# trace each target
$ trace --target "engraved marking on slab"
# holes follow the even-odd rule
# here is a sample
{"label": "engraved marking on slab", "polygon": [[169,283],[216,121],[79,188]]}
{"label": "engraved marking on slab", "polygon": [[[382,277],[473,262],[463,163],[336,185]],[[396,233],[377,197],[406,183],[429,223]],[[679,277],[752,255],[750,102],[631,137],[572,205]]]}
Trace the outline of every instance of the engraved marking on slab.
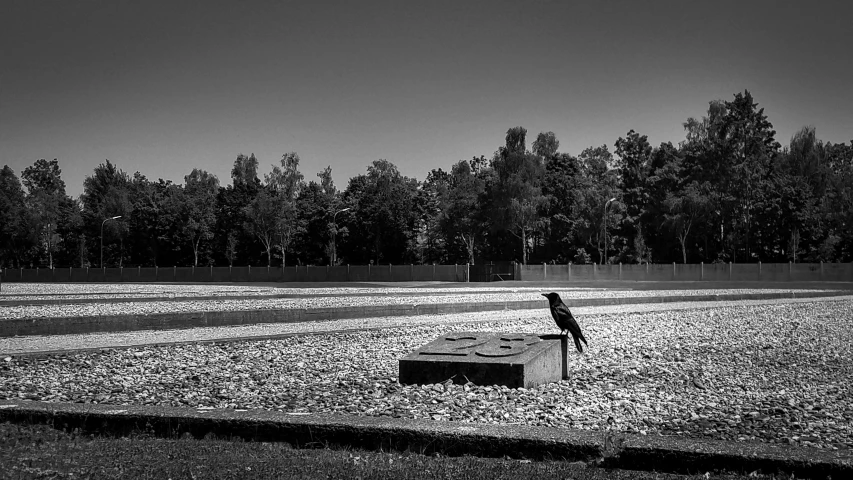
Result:
{"label": "engraved marking on slab", "polygon": [[476,355],[487,357],[504,357],[518,355],[524,352],[531,346],[541,341],[538,335],[528,334],[519,334],[517,335],[506,335],[494,336],[484,345],[477,348],[475,352]]}
{"label": "engraved marking on slab", "polygon": [[441,355],[466,356],[472,353],[473,349],[488,342],[492,335],[488,333],[483,334],[463,335],[450,334],[428,345],[420,353],[420,355]]}

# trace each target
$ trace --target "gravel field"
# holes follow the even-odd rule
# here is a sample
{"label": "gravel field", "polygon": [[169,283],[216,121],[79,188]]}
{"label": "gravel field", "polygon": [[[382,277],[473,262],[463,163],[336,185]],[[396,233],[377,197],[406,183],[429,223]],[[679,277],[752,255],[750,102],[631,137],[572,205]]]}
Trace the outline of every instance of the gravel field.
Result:
{"label": "gravel field", "polygon": [[585,354],[570,354],[570,379],[527,390],[467,385],[400,386],[397,382],[398,359],[443,333],[462,330],[552,333],[555,328],[545,314],[513,315],[499,321],[407,326],[357,332],[313,334],[283,339],[215,344],[193,344],[108,350],[41,357],[0,357],[0,398],[115,404],[161,404],[202,408],[275,409],[291,414],[334,413],[506,424],[522,424],[594,430],[605,429],[611,416],[614,430],[651,434],[786,443],[849,451],[853,446],[853,299],[771,304],[588,314],[578,318],[590,343]]}
{"label": "gravel field", "polygon": [[[427,294],[431,292],[446,293],[461,293],[466,291],[485,292],[510,292],[539,291],[540,287],[503,286],[441,287],[441,283],[430,284],[429,286],[416,288],[410,287],[332,287],[298,288],[260,286],[226,285],[134,284],[130,283],[108,284],[67,284],[33,283],[5,283],[0,294],[0,299],[12,298],[18,296],[29,299],[33,296],[79,296],[134,295],[214,296],[219,295],[223,296],[236,294],[255,295],[291,294],[296,295],[337,294],[415,293]],[[594,290],[591,288],[573,287],[567,290]]]}
{"label": "gravel field", "polygon": [[[224,299],[220,300],[150,301],[119,303],[98,303],[78,304],[42,305],[4,306],[0,302],[0,319],[41,318],[57,318],[83,316],[150,315],[181,312],[269,310],[290,309],[364,307],[369,306],[462,303],[498,303],[518,301],[542,301],[544,307],[548,303],[541,295],[541,288],[534,291],[486,293],[478,292],[458,293],[417,296],[397,296],[395,289],[369,289],[375,292],[386,291],[386,295],[360,296],[343,293],[333,296],[320,296],[301,298],[260,298],[241,300]],[[560,289],[563,299],[584,298],[609,298],[707,295],[711,294],[724,295],[756,293],[823,292],[827,290],[757,289],[654,290],[606,290],[594,289],[568,290]]]}
{"label": "gravel field", "polygon": [[[554,328],[549,312],[544,309],[498,310],[485,314],[478,312],[436,315],[395,316],[300,322],[276,323],[160,330],[147,330],[124,332],[104,332],[42,336],[38,335],[28,336],[0,337],[0,355],[14,355],[35,352],[45,352],[122,347],[238,339],[244,339],[312,333],[330,333],[368,329],[482,322],[501,322],[510,320],[541,321],[544,329]],[[723,306],[753,306],[770,304],[811,303],[820,301],[853,300],[853,296],[808,299],[779,299],[633,304],[580,307],[573,308],[572,312],[579,318],[589,315],[604,314],[617,314],[716,308]]]}
{"label": "gravel field", "polygon": [[[101,299],[147,297],[169,297],[174,298],[208,296],[271,296],[282,295],[297,296],[348,295],[419,295],[452,294],[542,293],[544,286],[527,287],[501,283],[497,286],[447,287],[439,283],[418,287],[326,287],[304,288],[233,285],[196,285],[132,284],[128,283],[112,284],[51,284],[29,283],[5,283],[0,292],[0,304],[4,301],[15,301],[39,299]],[[826,291],[826,289],[800,289],[782,288],[764,289],[742,288],[721,288],[717,289],[696,289],[692,292],[721,292],[738,293],[762,291],[771,292],[812,291]],[[560,284],[558,292],[600,292],[605,291],[623,293],[638,291],[625,287],[597,288],[583,287],[567,287]],[[675,292],[688,292],[692,290],[671,290]]]}

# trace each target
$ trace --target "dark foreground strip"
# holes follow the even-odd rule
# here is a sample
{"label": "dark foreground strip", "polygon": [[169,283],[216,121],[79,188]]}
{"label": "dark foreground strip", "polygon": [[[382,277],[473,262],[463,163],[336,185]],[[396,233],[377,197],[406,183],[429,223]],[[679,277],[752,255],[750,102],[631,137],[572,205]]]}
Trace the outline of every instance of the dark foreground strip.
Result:
{"label": "dark foreground strip", "polygon": [[[507,310],[539,309],[548,306],[544,300],[525,300],[504,302],[383,305],[374,306],[231,311],[162,313],[147,315],[142,314],[0,319],[0,337],[94,333],[227,326],[267,323],[289,323],[375,317],[450,314]],[[683,302],[697,302],[827,297],[849,295],[850,291],[829,291],[825,292],[788,292],[715,295],[632,297],[572,299],[564,301],[571,307]]]}
{"label": "dark foreground strip", "polygon": [[0,400],[0,421],[28,424],[46,424],[63,429],[110,436],[123,436],[133,433],[147,433],[166,438],[174,438],[188,434],[200,439],[211,433],[220,438],[241,438],[247,441],[285,442],[300,448],[325,447],[342,447],[388,451],[409,451],[426,454],[438,453],[449,456],[473,455],[481,457],[601,462],[604,467],[678,473],[692,473],[717,470],[793,474],[800,478],[853,478],[853,456],[848,452],[834,451],[752,442],[731,442],[615,433],[606,440],[603,433],[542,427],[508,426],[389,418],[314,414],[301,417],[268,411],[198,410],[189,408],[55,403]]}

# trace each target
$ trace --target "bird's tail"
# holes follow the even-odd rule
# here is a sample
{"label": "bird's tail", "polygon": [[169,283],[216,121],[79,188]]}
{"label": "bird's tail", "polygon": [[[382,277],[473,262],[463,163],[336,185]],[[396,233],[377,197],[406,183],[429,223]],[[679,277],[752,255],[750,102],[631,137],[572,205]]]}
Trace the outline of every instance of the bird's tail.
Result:
{"label": "bird's tail", "polygon": [[[575,336],[574,339],[575,344],[578,351],[578,352],[583,353],[583,349],[580,342],[580,338],[584,338],[582,337],[578,338],[580,337]],[[584,343],[586,343],[585,341],[584,339]]]}
{"label": "bird's tail", "polygon": [[588,346],[588,345],[587,341],[582,333],[580,333],[579,336],[580,340],[582,340],[584,344]]}

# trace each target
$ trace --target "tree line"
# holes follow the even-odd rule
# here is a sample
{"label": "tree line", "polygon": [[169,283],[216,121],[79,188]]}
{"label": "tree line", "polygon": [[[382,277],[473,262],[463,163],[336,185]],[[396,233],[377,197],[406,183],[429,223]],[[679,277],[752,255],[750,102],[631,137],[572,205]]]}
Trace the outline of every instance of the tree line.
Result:
{"label": "tree line", "polygon": [[729,101],[710,101],[706,115],[684,121],[685,139],[674,146],[670,141],[653,148],[646,136],[632,130],[612,144],[586,148],[576,156],[561,151],[554,132],[540,132],[528,147],[527,129],[511,127],[494,155],[457,161],[449,170],[433,169],[422,182],[405,176],[388,160],[376,160],[341,191],[335,187],[330,166],[307,182],[299,169],[299,154],[288,152],[260,179],[258,158],[241,154],[234,160],[230,185],[223,186],[215,175],[195,167],[179,185],[163,178],[153,182],[138,172],[130,176],[108,160],[85,178],[80,198],[67,196],[58,161],[37,160],[18,176],[6,165],[0,172],[0,266],[14,267],[225,265],[429,264],[480,263],[485,260],[511,260],[525,263],[816,262],[853,262],[853,142],[836,144],[819,140],[813,127],[803,127],[783,148],[763,110],[746,90]]}

